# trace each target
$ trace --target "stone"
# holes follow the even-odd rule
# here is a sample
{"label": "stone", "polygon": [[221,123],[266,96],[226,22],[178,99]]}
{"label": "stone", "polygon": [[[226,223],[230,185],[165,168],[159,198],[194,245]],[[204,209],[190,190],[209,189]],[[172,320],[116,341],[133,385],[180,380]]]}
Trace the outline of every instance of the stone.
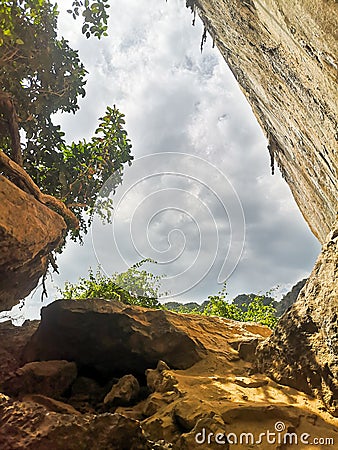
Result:
{"label": "stone", "polygon": [[273,302],[273,306],[276,310],[276,316],[280,317],[286,312],[288,308],[290,308],[297,299],[300,292],[306,283],[308,279],[303,279],[297,283],[292,287],[291,291],[286,294],[280,301],[275,301]]}
{"label": "stone", "polygon": [[197,400],[186,399],[182,399],[182,401],[178,402],[175,406],[173,410],[174,420],[184,432],[190,432],[195,426],[198,420],[207,414],[200,408],[200,402]]}
{"label": "stone", "polygon": [[25,395],[22,400],[24,402],[32,402],[43,406],[50,411],[62,414],[67,414],[80,415],[80,412],[75,409],[75,408],[68,404],[40,394],[31,394],[29,395]]}
{"label": "stone", "polygon": [[191,366],[202,358],[204,348],[195,340],[189,336],[187,328],[177,320],[177,314],[162,310],[152,310],[134,306],[130,306],[114,300],[110,301],[98,299],[89,299],[80,301],[70,300],[58,300],[42,309],[40,326],[24,350],[24,362],[40,360],[63,359],[76,362],[80,373],[84,370],[94,373],[97,380],[99,376],[105,380],[131,373],[137,376],[143,376],[146,369],[156,366],[159,360],[165,360],[171,368],[183,369]]}
{"label": "stone", "polygon": [[239,356],[242,360],[252,362],[255,358],[255,352],[259,341],[258,338],[256,338],[249,340],[240,342],[238,348],[238,354]]}
{"label": "stone", "polygon": [[13,375],[18,368],[22,366],[22,352],[28,341],[31,337],[38,327],[39,323],[37,320],[31,321],[27,320],[19,327],[14,325],[9,321],[1,322],[0,325],[0,385],[8,378]]}
{"label": "stone", "polygon": [[82,376],[78,376],[74,382],[71,387],[71,399],[79,401],[87,401],[93,403],[97,403],[103,401],[105,394],[105,389],[100,386],[94,379]]}
{"label": "stone", "polygon": [[281,319],[272,335],[257,347],[257,368],[279,383],[290,386],[310,394],[319,396],[323,401],[326,407],[334,416],[338,417],[338,274],[338,228],[336,232],[330,233],[328,239],[305,286],[299,295],[298,299],[290,309]]}
{"label": "stone", "polygon": [[236,377],[234,381],[237,384],[242,387],[247,388],[259,388],[267,385],[268,384],[268,380],[264,379],[260,380],[261,379],[256,379],[244,377]]}
{"label": "stone", "polygon": [[1,391],[8,395],[21,398],[25,395],[35,393],[57,398],[62,396],[74,381],[77,375],[76,363],[63,360],[51,361],[32,362],[26,364],[15,372],[15,375],[4,382],[1,387]]}
{"label": "stone", "polygon": [[0,174],[0,310],[8,310],[31,292],[36,286],[40,278],[45,272],[48,261],[48,254],[60,245],[67,227],[65,222],[61,216],[46,206],[39,202],[33,197],[20,189],[6,178]]}
{"label": "stone", "polygon": [[221,416],[210,414],[210,417],[204,417],[198,420],[193,430],[188,433],[184,433],[180,438],[178,448],[181,450],[198,450],[202,448],[207,448],[211,450],[218,450],[221,448],[227,450],[230,448],[226,435],[226,427]]}
{"label": "stone", "polygon": [[140,386],[137,379],[132,375],[125,375],[113,386],[109,393],[105,396],[104,400],[104,404],[107,405],[124,406],[132,404],[138,397],[140,390]]}
{"label": "stone", "polygon": [[175,385],[178,383],[174,376],[169,373],[166,373],[161,367],[161,365],[158,365],[159,368],[146,370],[147,385],[151,393],[152,392],[162,392],[162,393],[175,390]]}
{"label": "stone", "polygon": [[145,417],[149,417],[153,415],[159,410],[164,407],[178,398],[178,394],[177,393],[172,391],[169,395],[163,395],[163,393],[154,392],[148,397],[144,403],[143,407],[142,412]]}
{"label": "stone", "polygon": [[76,415],[51,412],[43,406],[28,402],[22,402],[14,401],[0,393],[0,450],[44,450],[48,449],[59,450],[86,450],[90,448],[97,450],[150,450],[150,446],[142,431],[139,422],[118,414]]}

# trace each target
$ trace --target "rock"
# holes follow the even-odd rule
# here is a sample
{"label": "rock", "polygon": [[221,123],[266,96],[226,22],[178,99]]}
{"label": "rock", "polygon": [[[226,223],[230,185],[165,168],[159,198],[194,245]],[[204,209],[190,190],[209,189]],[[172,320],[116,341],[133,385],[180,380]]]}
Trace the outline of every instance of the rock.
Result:
{"label": "rock", "polygon": [[1,360],[0,369],[0,385],[8,378],[13,375],[18,368],[22,366],[22,352],[26,344],[38,327],[39,321],[32,321],[26,320],[21,327],[14,326],[10,321],[0,323],[0,362]]}
{"label": "rock", "polygon": [[36,286],[40,277],[44,274],[47,266],[47,255],[61,243],[67,227],[62,217],[38,201],[33,197],[20,189],[0,174],[0,310],[8,310],[31,292]]}
{"label": "rock", "polygon": [[257,365],[259,370],[266,373],[277,382],[320,397],[323,401],[326,407],[333,415],[338,416],[338,283],[333,280],[338,280],[338,230],[330,234],[327,244],[325,245],[307,282],[293,306],[280,320],[274,333],[265,341],[257,347]]}
{"label": "rock", "polygon": [[337,124],[338,120],[336,75],[338,47],[336,38],[337,18],[336,2],[324,0],[293,0],[292,4],[283,0],[252,0],[248,1],[230,0],[226,2],[218,0],[200,0],[188,3],[196,3],[199,14],[242,89],[269,141],[270,155],[280,169],[306,221],[321,243],[325,242],[327,234],[333,229],[338,209],[338,195]]}
{"label": "rock", "polygon": [[308,279],[303,279],[297,283],[292,287],[291,291],[286,294],[280,301],[275,301],[274,300],[273,305],[276,309],[276,316],[281,317],[287,310],[287,309],[293,305],[297,299],[300,292],[306,283]]}
{"label": "rock", "polygon": [[104,404],[107,405],[124,406],[129,405],[134,402],[137,398],[140,391],[140,387],[137,379],[132,375],[125,375],[113,386],[109,393],[105,396],[104,400]]}
{"label": "rock", "polygon": [[264,379],[261,380],[257,379],[250,378],[244,377],[236,377],[234,381],[237,384],[242,387],[247,388],[258,388],[264,386],[268,384],[268,380]]}
{"label": "rock", "polygon": [[173,410],[174,418],[175,421],[184,432],[188,432],[192,430],[196,424],[199,419],[206,415],[204,411],[200,407],[200,402],[197,400],[188,399],[184,399],[177,403]]}
{"label": "rock", "polygon": [[142,432],[139,422],[127,418],[118,414],[79,415],[63,414],[52,412],[42,406],[31,403],[13,401],[0,393],[0,450],[44,450],[48,449],[59,450],[86,450],[90,448],[97,450],[150,450],[150,446]]}
{"label": "rock", "polygon": [[240,1],[200,0],[188,3],[197,5],[198,12],[241,87],[268,139],[272,166],[276,162],[290,188],[298,206],[314,234],[323,245],[323,250],[310,277],[292,308],[283,316],[271,338],[266,343],[258,345],[259,368],[279,382],[313,394],[319,394],[331,414],[338,415],[337,312],[338,305],[337,258],[337,232],[338,191],[337,126],[338,119],[337,98],[337,62],[338,46],[336,36],[337,2],[302,0],[295,0],[291,3],[283,0],[260,0]]}
{"label": "rock", "polygon": [[173,391],[165,393],[161,393],[155,392],[148,397],[144,403],[143,407],[142,412],[145,417],[149,417],[155,414],[159,410],[175,400],[179,397],[178,393]]}
{"label": "rock", "polygon": [[71,397],[72,401],[76,400],[77,401],[87,401],[91,403],[98,403],[102,401],[106,393],[104,388],[103,388],[93,379],[87,377],[79,376],[74,382],[71,387]]}
{"label": "rock", "polygon": [[242,360],[251,362],[254,361],[255,357],[255,352],[259,341],[258,338],[256,338],[249,340],[240,342],[238,348],[238,354],[239,356]]}
{"label": "rock", "polygon": [[182,369],[189,367],[201,359],[203,348],[199,343],[189,336],[186,328],[177,318],[177,314],[162,310],[154,310],[133,306],[129,306],[117,301],[109,301],[97,299],[79,301],[67,300],[59,300],[42,309],[42,318],[38,329],[26,347],[24,355],[25,362],[38,360],[61,359],[75,361],[80,372],[85,369],[87,373],[95,373],[95,378],[101,377],[106,380],[116,376],[122,376],[129,373],[136,375],[144,376],[145,370],[156,365],[159,360],[164,359],[171,367]]}
{"label": "rock", "polygon": [[200,418],[191,432],[182,434],[177,449],[184,450],[198,450],[202,448],[207,448],[213,450],[219,450],[220,448],[228,450],[230,447],[227,440],[226,433],[226,427],[221,416],[211,414],[211,417]]}
{"label": "rock", "polygon": [[40,394],[31,394],[29,395],[25,395],[22,400],[24,402],[32,402],[43,406],[49,410],[58,413],[63,414],[67,414],[80,415],[80,412],[68,404]]}
{"label": "rock", "polygon": [[8,395],[21,398],[25,395],[35,393],[57,398],[63,395],[75,379],[77,375],[76,363],[62,360],[52,361],[32,362],[26,364],[17,370],[14,376],[6,380],[2,385],[1,390]]}
{"label": "rock", "polygon": [[151,369],[146,370],[147,383],[148,389],[149,387],[150,392],[166,392],[175,390],[175,385],[177,384],[177,380],[170,374],[165,372],[160,362],[155,370]]}

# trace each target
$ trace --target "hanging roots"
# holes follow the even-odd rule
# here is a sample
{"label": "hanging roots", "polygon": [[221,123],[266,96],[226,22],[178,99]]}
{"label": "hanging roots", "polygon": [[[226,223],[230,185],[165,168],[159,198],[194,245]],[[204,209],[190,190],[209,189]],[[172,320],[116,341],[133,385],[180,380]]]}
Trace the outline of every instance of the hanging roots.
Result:
{"label": "hanging roots", "polygon": [[203,47],[207,39],[207,28],[205,25],[201,40],[201,46],[200,44],[201,54],[203,50]]}

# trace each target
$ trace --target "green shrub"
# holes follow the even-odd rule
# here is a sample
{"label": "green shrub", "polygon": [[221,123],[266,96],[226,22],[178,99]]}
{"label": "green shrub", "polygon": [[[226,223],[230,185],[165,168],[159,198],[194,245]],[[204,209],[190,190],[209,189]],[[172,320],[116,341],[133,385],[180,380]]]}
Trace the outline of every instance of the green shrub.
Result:
{"label": "green shrub", "polygon": [[156,276],[145,270],[140,270],[140,267],[147,262],[156,262],[149,259],[145,259],[131,266],[127,271],[120,273],[115,272],[110,277],[103,273],[99,267],[95,273],[90,268],[88,278],[81,277],[78,282],[74,284],[66,282],[64,288],[59,290],[64,299],[76,299],[99,298],[110,300],[118,300],[124,303],[151,308],[158,308],[161,306],[158,299],[167,293],[160,293],[161,280],[164,276]]}

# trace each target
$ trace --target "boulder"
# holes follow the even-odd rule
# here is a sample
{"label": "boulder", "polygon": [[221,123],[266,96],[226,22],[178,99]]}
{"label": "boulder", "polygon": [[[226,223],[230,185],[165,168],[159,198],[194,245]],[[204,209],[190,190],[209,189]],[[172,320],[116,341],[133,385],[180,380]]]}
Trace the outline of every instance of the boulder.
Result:
{"label": "boulder", "polygon": [[55,412],[62,414],[78,415],[82,414],[73,407],[67,403],[62,402],[46,396],[38,394],[30,394],[24,396],[22,400],[24,402],[31,402],[39,405],[43,405],[47,409],[50,411]]}
{"label": "boulder", "polygon": [[151,393],[152,392],[162,392],[162,393],[176,390],[175,385],[178,383],[175,377],[169,373],[165,371],[170,369],[163,361],[159,361],[156,369],[150,369],[146,370],[147,385]]}
{"label": "boulder", "polygon": [[22,402],[14,401],[0,393],[0,450],[44,450],[48,449],[59,450],[86,450],[90,448],[97,450],[150,450],[149,444],[142,432],[139,422],[117,414],[80,415],[62,414],[50,411],[43,406],[28,402]]}
{"label": "boulder", "polygon": [[48,263],[48,254],[62,242],[64,234],[67,228],[65,221],[60,215],[38,201],[33,197],[20,189],[6,178],[0,174],[0,310],[8,310],[31,292],[36,286],[40,277],[44,274]]}
{"label": "boulder", "polygon": [[24,357],[25,362],[41,360],[64,359],[76,362],[80,374],[84,372],[95,379],[101,378],[105,381],[114,377],[132,373],[136,376],[144,376],[145,370],[156,365],[160,359],[164,359],[172,368],[183,369],[191,366],[202,358],[203,346],[189,336],[188,330],[183,322],[177,319],[177,314],[162,310],[154,310],[133,306],[129,306],[117,301],[110,301],[98,299],[78,300],[58,300],[42,309],[41,322],[37,331],[32,337],[25,350]]}
{"label": "boulder", "polygon": [[76,363],[63,360],[49,361],[33,362],[26,364],[17,370],[14,376],[6,380],[1,387],[1,391],[8,395],[21,398],[27,394],[36,393],[52,397],[61,397],[70,386],[77,376]]}
{"label": "boulder", "polygon": [[0,362],[1,360],[0,369],[0,385],[8,378],[13,375],[18,368],[22,366],[22,352],[28,341],[39,326],[39,320],[32,321],[26,320],[21,327],[15,326],[9,321],[0,323]]}
{"label": "boulder", "polygon": [[245,341],[239,343],[238,350],[238,356],[243,360],[252,362],[255,358],[255,352],[259,341],[258,338],[253,338],[253,339]]}
{"label": "boulder", "polygon": [[86,401],[94,404],[102,401],[105,395],[105,389],[98,384],[95,380],[87,377],[80,376],[76,379],[72,385],[71,390],[71,397],[72,401]]}
{"label": "boulder", "polygon": [[129,405],[134,402],[137,398],[140,391],[140,387],[137,379],[132,375],[125,375],[113,386],[109,393],[105,396],[104,401],[104,405],[124,406]]}
{"label": "boulder", "polygon": [[221,416],[211,413],[208,417],[204,417],[198,420],[194,428],[190,432],[182,434],[180,438],[178,448],[181,450],[198,450],[202,448],[206,448],[212,450],[217,450],[221,449],[229,450],[230,446],[227,439],[227,430]]}
{"label": "boulder", "polygon": [[338,229],[331,233],[304,288],[300,293],[297,301],[281,319],[272,335],[257,347],[257,366],[260,371],[266,373],[273,379],[279,383],[290,386],[310,394],[319,396],[323,401],[326,407],[333,415],[338,417]]}

